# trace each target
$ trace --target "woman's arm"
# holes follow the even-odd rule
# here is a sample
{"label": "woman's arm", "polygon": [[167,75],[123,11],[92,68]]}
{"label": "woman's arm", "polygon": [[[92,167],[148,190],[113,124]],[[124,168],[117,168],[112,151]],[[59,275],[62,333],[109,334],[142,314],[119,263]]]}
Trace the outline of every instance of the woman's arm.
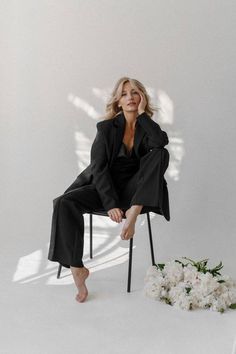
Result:
{"label": "woman's arm", "polygon": [[146,132],[148,136],[150,144],[154,147],[163,147],[169,143],[169,140],[166,132],[161,130],[160,126],[156,122],[151,119],[149,115],[148,116],[146,112],[142,112],[144,113],[139,114],[137,118],[137,122],[141,125]]}
{"label": "woman's arm", "polygon": [[93,177],[92,183],[95,185],[100,197],[105,210],[107,211],[113,208],[117,208],[119,198],[115,189],[110,172],[108,164],[106,149],[105,143],[102,131],[98,130],[94,141],[91,148],[91,169]]}

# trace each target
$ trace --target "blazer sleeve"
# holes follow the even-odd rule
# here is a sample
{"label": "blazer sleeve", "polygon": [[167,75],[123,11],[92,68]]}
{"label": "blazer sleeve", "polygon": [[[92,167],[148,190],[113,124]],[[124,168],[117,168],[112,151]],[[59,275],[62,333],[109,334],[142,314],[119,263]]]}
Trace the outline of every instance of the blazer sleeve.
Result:
{"label": "blazer sleeve", "polygon": [[143,112],[137,117],[137,121],[142,127],[146,132],[148,136],[150,145],[154,147],[163,147],[169,143],[169,139],[168,138],[167,133],[160,128],[159,124],[152,120],[150,116],[145,112]]}
{"label": "blazer sleeve", "polygon": [[116,208],[118,204],[119,198],[115,189],[109,169],[105,142],[102,130],[97,129],[97,133],[94,141],[91,148],[91,170],[93,177],[92,182],[95,186],[97,190],[103,205],[104,209],[107,211],[113,208]]}

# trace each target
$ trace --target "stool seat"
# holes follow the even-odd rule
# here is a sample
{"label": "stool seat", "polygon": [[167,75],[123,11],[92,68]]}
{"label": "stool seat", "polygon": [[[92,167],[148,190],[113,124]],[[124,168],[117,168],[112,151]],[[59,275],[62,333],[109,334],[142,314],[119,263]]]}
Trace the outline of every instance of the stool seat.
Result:
{"label": "stool seat", "polygon": [[[109,216],[105,210],[100,210],[102,211],[94,211],[88,214],[90,215],[89,219],[90,237],[90,259],[94,258],[93,257],[93,215],[104,216],[110,217]],[[130,292],[131,286],[131,281],[132,261],[133,241],[133,236],[129,241],[129,256],[128,275],[127,288],[127,292]],[[151,257],[152,265],[155,265],[155,261],[153,245],[152,234],[150,218],[149,212],[146,212],[147,220],[148,224],[148,228],[150,245]],[[59,264],[57,275],[57,278],[61,278],[60,277],[62,266],[63,265]],[[123,219],[126,219],[125,215],[124,217],[123,215]]]}

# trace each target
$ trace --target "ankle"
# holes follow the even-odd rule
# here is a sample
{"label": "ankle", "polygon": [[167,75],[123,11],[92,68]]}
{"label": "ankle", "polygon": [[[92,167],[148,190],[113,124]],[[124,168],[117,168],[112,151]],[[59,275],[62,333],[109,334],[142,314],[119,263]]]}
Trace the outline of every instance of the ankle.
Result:
{"label": "ankle", "polygon": [[85,268],[83,267],[70,266],[71,269],[78,270]]}
{"label": "ankle", "polygon": [[137,205],[132,205],[130,209],[131,213],[136,216],[138,216],[140,213],[142,209],[142,206],[139,205],[135,206]]}
{"label": "ankle", "polygon": [[84,267],[74,267],[70,266],[71,271],[77,274],[81,274],[82,273],[86,270],[88,269],[83,266]]}

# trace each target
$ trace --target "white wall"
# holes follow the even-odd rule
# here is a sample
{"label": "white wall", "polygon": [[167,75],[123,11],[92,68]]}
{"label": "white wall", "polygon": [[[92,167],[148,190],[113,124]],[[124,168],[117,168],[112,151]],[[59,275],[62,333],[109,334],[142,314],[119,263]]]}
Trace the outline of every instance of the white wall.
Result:
{"label": "white wall", "polygon": [[235,261],[235,134],[235,25],[234,16],[236,5],[235,1],[190,1],[186,0],[172,1],[116,1],[112,0],[94,1],[44,1],[1,1],[0,7],[1,25],[1,146],[1,210],[2,222],[1,241],[2,260],[9,278],[13,277],[19,258],[38,250],[42,251],[41,273],[46,269],[52,210],[52,200],[63,192],[89,162],[89,150],[95,135],[96,120],[104,113],[106,96],[120,77],[126,75],[140,80],[148,89],[153,98],[153,103],[162,102],[163,114],[155,117],[170,138],[168,149],[171,156],[170,167],[166,175],[169,189],[171,220],[169,224],[162,216],[156,216],[152,221],[158,244],[157,249],[158,261],[184,256],[200,259],[209,257],[213,266],[222,259],[224,266],[223,273],[234,275]]}

